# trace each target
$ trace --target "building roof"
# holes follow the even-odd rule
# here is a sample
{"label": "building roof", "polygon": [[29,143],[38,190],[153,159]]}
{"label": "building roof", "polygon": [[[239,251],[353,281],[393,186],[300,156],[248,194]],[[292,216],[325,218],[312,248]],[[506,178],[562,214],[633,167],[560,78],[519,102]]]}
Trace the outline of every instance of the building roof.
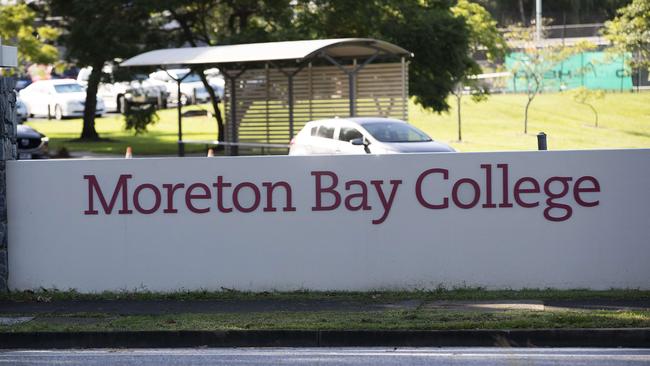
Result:
{"label": "building roof", "polygon": [[301,61],[318,55],[322,52],[334,58],[341,58],[368,57],[377,53],[389,55],[412,56],[410,52],[396,45],[379,40],[364,38],[345,38],[343,39],[331,39],[273,42],[217,46],[205,47],[161,49],[143,53],[133,57],[121,63],[121,66],[143,66],[176,65],[188,66],[202,64],[220,64],[291,60]]}

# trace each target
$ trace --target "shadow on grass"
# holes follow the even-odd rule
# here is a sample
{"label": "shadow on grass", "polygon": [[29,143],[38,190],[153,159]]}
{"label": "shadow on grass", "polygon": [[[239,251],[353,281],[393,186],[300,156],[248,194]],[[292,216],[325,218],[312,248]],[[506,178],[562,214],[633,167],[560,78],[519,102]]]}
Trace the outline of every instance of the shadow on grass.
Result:
{"label": "shadow on grass", "polygon": [[72,143],[120,143],[124,141],[118,140],[114,140],[114,139],[98,137],[99,138],[92,139],[78,138],[66,140],[61,140],[61,142]]}
{"label": "shadow on grass", "polygon": [[648,133],[637,131],[621,130],[626,134],[631,135],[637,137],[641,137],[650,138],[650,133]]}

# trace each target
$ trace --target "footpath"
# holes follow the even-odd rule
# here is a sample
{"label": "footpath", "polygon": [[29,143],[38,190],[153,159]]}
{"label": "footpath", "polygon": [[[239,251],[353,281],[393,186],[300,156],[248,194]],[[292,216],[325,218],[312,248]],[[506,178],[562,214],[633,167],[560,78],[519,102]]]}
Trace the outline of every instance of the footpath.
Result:
{"label": "footpath", "polygon": [[[171,316],[175,314],[219,314],[233,317],[243,314],[317,313],[328,314],[332,312],[349,313],[363,312],[410,311],[421,310],[457,314],[467,313],[492,314],[503,312],[523,312],[532,316],[550,312],[574,314],[591,311],[636,312],[646,317],[650,309],[650,299],[557,300],[545,301],[534,300],[444,301],[411,300],[366,302],[360,301],[311,299],[299,300],[275,299],[231,300],[117,300],[16,301],[0,300],[0,349],[99,348],[251,347],[354,347],[358,346],[423,347],[619,347],[650,348],[650,328],[583,328],[416,330],[402,329],[305,329],[254,329],[178,330],[74,330],[75,326],[90,324],[113,317],[134,316]],[[33,323],[42,324],[39,330],[16,330],[12,327]],[[48,330],[48,325],[53,326],[54,331]]]}

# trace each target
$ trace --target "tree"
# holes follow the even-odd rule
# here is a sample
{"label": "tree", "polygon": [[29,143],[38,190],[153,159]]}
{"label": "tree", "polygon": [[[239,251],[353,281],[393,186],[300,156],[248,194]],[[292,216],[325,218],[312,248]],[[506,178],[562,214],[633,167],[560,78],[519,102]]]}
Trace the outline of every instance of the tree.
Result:
{"label": "tree", "polygon": [[455,81],[466,72],[467,66],[473,62],[469,55],[469,43],[468,34],[463,19],[454,17],[450,11],[451,1],[445,0],[374,0],[360,1],[338,0],[298,0],[296,7],[296,19],[295,24],[299,34],[312,38],[365,37],[382,39],[396,44],[414,53],[415,57],[410,60],[409,71],[409,92],[416,102],[425,108],[437,111],[445,111],[450,109],[446,99],[455,86]]}
{"label": "tree", "polygon": [[147,47],[156,47],[155,33],[147,31],[149,23],[150,8],[146,2],[135,0],[50,0],[51,9],[53,14],[62,17],[61,26],[64,32],[60,39],[67,51],[67,58],[80,66],[92,66],[92,71],[89,77],[86,94],[81,140],[96,140],[100,138],[95,128],[96,96],[104,64],[116,58],[125,58],[135,55]]}
{"label": "tree", "polygon": [[605,23],[603,34],[613,44],[611,50],[619,54],[624,53],[628,53],[632,55],[628,60],[628,66],[633,69],[640,68],[644,68],[650,71],[650,0],[633,0],[631,4],[618,9],[616,18]]}
{"label": "tree", "polygon": [[[518,74],[523,74],[526,80],[526,90],[527,100],[524,113],[524,134],[527,134],[528,126],[528,114],[529,108],[534,99],[544,89],[544,74],[551,72],[560,63],[571,56],[595,47],[591,44],[586,42],[581,42],[575,45],[570,46],[549,44],[545,45],[539,45],[534,38],[535,28],[511,27],[509,30],[508,38],[515,42],[520,50],[520,52],[514,52],[509,56],[513,58],[512,70],[515,81]],[[575,70],[579,73],[582,70]]]}
{"label": "tree", "polygon": [[582,86],[571,91],[573,98],[577,103],[585,105],[591,109],[594,114],[595,119],[594,121],[594,125],[597,129],[598,125],[598,113],[592,103],[596,100],[605,98],[605,93],[602,89],[592,90]]}
{"label": "tree", "polygon": [[[497,28],[497,23],[491,16],[487,10],[480,5],[475,3],[471,3],[467,0],[459,0],[457,4],[451,8],[452,14],[456,17],[462,18],[465,22],[469,38],[470,52],[475,54],[480,50],[485,52],[487,60],[492,62],[503,59],[507,51],[507,44]],[[486,100],[489,90],[481,85],[480,81],[475,76],[483,71],[478,64],[470,59],[464,73],[455,80],[456,87],[452,89],[451,93],[456,97],[458,129],[458,141],[462,141],[461,116],[461,100],[467,88],[472,95],[472,99],[477,102]]]}
{"label": "tree", "polygon": [[47,25],[35,26],[36,12],[23,3],[12,5],[0,6],[0,37],[3,42],[17,46],[18,54],[18,64],[23,66],[31,63],[44,64],[51,64],[58,60],[58,51],[56,47],[50,43],[57,39],[60,33],[58,29]]}
{"label": "tree", "polygon": [[[194,47],[225,44],[248,43],[290,39],[285,31],[291,28],[292,13],[289,0],[247,0],[243,1],[227,0],[163,0],[154,2],[158,17],[177,25],[172,34],[172,42],[178,46],[187,45]],[[198,74],[205,88],[209,94],[218,128],[218,141],[225,141],[225,131],[223,119],[219,106],[219,99],[210,85],[201,67],[197,67],[193,70]]]}

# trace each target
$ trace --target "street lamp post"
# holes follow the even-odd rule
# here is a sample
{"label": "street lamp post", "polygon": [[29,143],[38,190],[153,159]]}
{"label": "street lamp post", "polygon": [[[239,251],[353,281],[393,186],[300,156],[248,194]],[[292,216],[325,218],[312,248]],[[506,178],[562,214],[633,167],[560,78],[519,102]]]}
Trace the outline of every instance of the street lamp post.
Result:
{"label": "street lamp post", "polygon": [[536,30],[535,37],[536,41],[540,41],[542,38],[541,34],[542,32],[542,0],[536,0],[536,21],[535,19]]}

